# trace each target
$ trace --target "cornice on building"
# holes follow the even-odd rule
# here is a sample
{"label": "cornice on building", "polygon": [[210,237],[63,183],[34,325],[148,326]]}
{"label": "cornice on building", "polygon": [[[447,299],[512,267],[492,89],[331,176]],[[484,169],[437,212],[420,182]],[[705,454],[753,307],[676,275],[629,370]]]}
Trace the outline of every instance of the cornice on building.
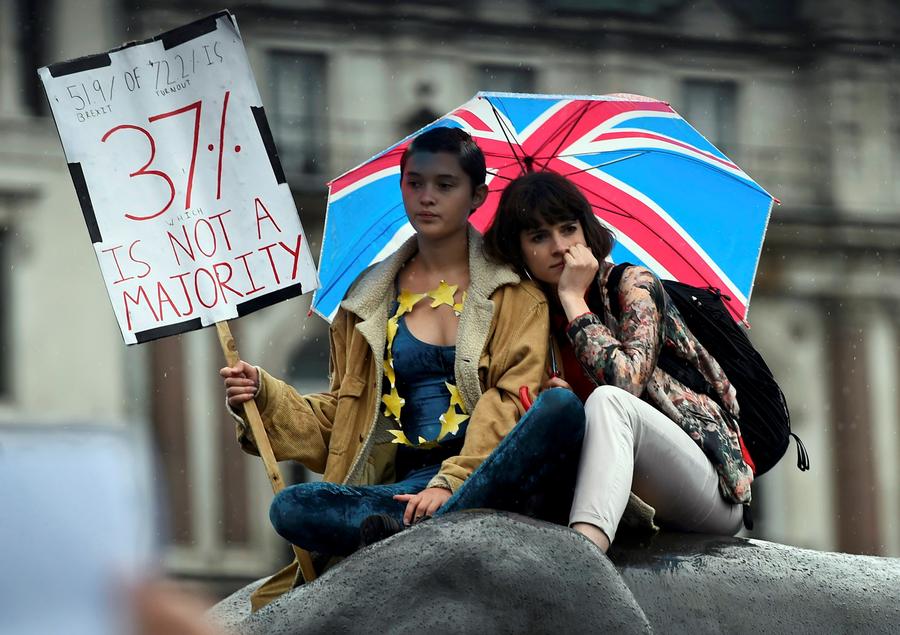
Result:
{"label": "cornice on building", "polygon": [[[900,38],[900,23],[874,38],[865,31],[822,29],[814,19],[803,19],[794,7],[784,13],[786,19],[765,18],[764,13],[776,14],[771,2],[739,4],[728,0],[708,0],[734,28],[702,33],[680,27],[676,19],[691,3],[666,1],[626,3],[618,2],[595,2],[587,3],[536,1],[515,4],[514,9],[471,0],[454,4],[382,0],[338,2],[319,0],[288,2],[239,2],[229,6],[247,30],[296,30],[305,24],[355,37],[418,36],[427,40],[439,35],[446,44],[487,36],[510,38],[511,45],[522,46],[530,42],[602,50],[613,48],[639,51],[674,50],[757,53],[769,55],[816,55],[828,52],[879,59],[895,57]],[[136,9],[127,13],[144,24],[167,27],[221,8],[218,3],[205,0],[193,3],[189,13],[173,0],[159,0],[138,4],[133,0],[122,0]]]}

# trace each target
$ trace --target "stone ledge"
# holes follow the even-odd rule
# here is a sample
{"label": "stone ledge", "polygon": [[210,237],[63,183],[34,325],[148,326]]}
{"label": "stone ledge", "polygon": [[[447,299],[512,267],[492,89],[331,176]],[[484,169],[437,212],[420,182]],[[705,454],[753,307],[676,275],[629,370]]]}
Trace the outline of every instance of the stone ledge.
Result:
{"label": "stone ledge", "polygon": [[783,632],[800,633],[843,632],[893,632],[900,619],[900,560],[811,551],[757,540],[683,534],[661,534],[645,545],[618,543],[607,559],[590,542],[569,529],[512,514],[478,510],[436,518],[354,554],[313,582],[289,593],[250,616],[248,595],[260,582],[252,584],[219,603],[210,613],[214,620],[240,634],[415,632],[442,633],[492,632],[533,633],[600,632],[631,633]]}

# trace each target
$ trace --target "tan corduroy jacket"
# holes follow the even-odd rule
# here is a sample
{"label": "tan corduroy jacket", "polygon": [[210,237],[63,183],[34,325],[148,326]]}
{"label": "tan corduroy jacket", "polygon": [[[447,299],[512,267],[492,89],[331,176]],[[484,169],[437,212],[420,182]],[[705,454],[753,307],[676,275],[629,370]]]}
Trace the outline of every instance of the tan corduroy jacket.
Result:
{"label": "tan corduroy jacket", "polygon": [[[304,395],[262,370],[260,390],[256,398],[276,459],[297,460],[313,471],[321,472],[325,481],[358,485],[393,481],[393,460],[396,448],[388,431],[396,423],[384,416],[381,404],[384,350],[389,307],[395,295],[395,279],[401,267],[417,250],[414,236],[385,260],[364,272],[348,293],[331,325],[331,387],[327,393]],[[548,307],[543,293],[531,282],[522,282],[510,268],[489,262],[483,254],[480,235],[470,228],[469,237],[470,284],[458,328],[455,365],[456,383],[470,417],[461,454],[446,460],[430,484],[455,491],[525,413],[517,394],[523,385],[536,395],[547,362]],[[296,563],[272,578],[254,595],[254,610],[289,589],[296,581]],[[238,438],[245,451],[257,453],[248,425],[238,423]]]}

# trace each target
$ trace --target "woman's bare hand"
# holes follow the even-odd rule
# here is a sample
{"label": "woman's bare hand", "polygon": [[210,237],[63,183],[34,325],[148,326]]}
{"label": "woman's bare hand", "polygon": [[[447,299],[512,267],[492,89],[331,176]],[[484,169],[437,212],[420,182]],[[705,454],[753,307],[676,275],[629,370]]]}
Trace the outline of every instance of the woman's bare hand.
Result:
{"label": "woman's bare hand", "polygon": [[568,248],[564,256],[564,267],[559,279],[557,291],[560,302],[569,320],[589,311],[587,304],[584,297],[590,285],[594,283],[599,269],[599,262],[588,247],[580,244],[575,244]]}
{"label": "woman's bare hand", "polygon": [[418,522],[424,518],[433,516],[436,511],[450,498],[452,494],[449,490],[438,487],[430,487],[417,494],[403,494],[393,496],[394,500],[407,503],[403,521],[407,526]]}
{"label": "woman's bare hand", "polygon": [[219,372],[224,379],[226,398],[229,405],[233,408],[238,408],[244,403],[254,398],[259,388],[259,373],[254,366],[241,360],[235,366],[222,368]]}
{"label": "woman's bare hand", "polygon": [[576,244],[569,247],[564,256],[564,266],[558,284],[558,292],[561,299],[565,295],[570,295],[577,298],[583,298],[587,290],[594,281],[599,269],[599,262],[588,247],[580,244]]}
{"label": "woman's bare hand", "polygon": [[563,388],[572,391],[572,387],[564,380],[557,376],[553,376],[555,377],[551,377],[544,382],[541,389],[543,391],[547,390],[551,388]]}

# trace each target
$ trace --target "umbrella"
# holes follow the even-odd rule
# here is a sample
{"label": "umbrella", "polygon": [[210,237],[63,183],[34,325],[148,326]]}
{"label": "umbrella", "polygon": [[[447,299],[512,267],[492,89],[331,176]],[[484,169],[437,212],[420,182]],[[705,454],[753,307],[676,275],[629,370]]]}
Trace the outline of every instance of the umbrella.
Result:
{"label": "umbrella", "polygon": [[563,96],[483,92],[447,115],[330,182],[324,236],[319,263],[320,286],[313,299],[313,309],[327,319],[332,318],[351,283],[367,266],[387,256],[413,233],[404,213],[399,185],[399,159],[409,143],[418,133],[436,126],[461,127],[471,134],[487,158],[489,197],[469,220],[482,232],[490,225],[504,185],[527,171],[551,170],[571,178],[588,198],[597,217],[611,228],[618,240],[610,259],[644,264],[660,277],[721,291],[736,321],[745,319],[765,231],[774,198],[685,121],[665,102],[635,95]]}

